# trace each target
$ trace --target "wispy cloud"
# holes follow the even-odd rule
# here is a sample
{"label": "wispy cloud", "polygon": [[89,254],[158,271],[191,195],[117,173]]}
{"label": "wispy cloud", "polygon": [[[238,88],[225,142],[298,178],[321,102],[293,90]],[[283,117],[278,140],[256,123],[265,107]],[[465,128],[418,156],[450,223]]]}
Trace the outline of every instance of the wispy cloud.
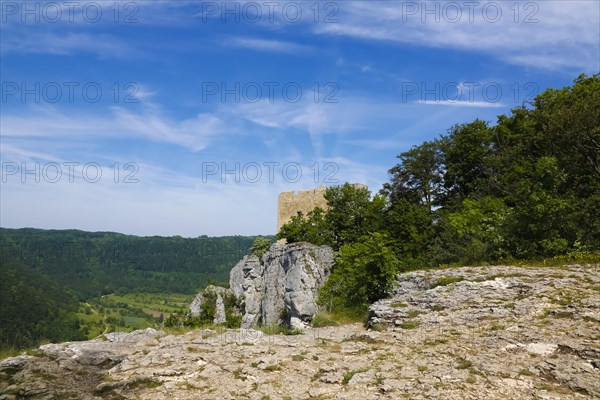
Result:
{"label": "wispy cloud", "polygon": [[[468,9],[462,9],[459,20],[441,1],[410,2],[339,2],[339,24],[315,24],[315,32],[322,34],[354,37],[359,39],[402,43],[407,45],[481,52],[492,55],[508,63],[543,69],[577,68],[592,72],[599,70],[600,49],[598,39],[600,32],[600,11],[595,1],[551,1],[509,3],[487,2],[476,3],[472,20]],[[488,15],[484,9],[488,3],[493,6],[495,12]],[[498,7],[501,14],[498,19],[495,13]],[[462,3],[454,3],[459,7],[468,7]],[[424,10],[437,10],[427,14]]]}
{"label": "wispy cloud", "polygon": [[259,51],[292,54],[303,54],[313,51],[312,47],[292,42],[276,40],[256,38],[232,37],[225,41],[228,45],[238,47],[250,49]]}
{"label": "wispy cloud", "polygon": [[416,103],[427,105],[436,105],[456,107],[464,107],[487,108],[502,108],[506,106],[501,103],[496,103],[484,101],[464,101],[442,100],[420,100]]}
{"label": "wispy cloud", "polygon": [[109,34],[96,34],[81,32],[64,32],[60,33],[36,31],[29,27],[29,30],[9,31],[3,33],[2,46],[1,53],[38,53],[60,55],[70,55],[81,52],[95,54],[102,59],[119,58],[130,58],[140,54],[135,48],[125,42],[114,36]]}
{"label": "wispy cloud", "polygon": [[0,124],[4,142],[13,141],[13,147],[20,140],[25,140],[33,138],[43,138],[64,141],[85,143],[93,140],[112,139],[138,138],[177,145],[192,151],[199,151],[207,147],[212,137],[224,131],[225,125],[223,121],[213,115],[200,113],[192,118],[180,120],[176,120],[166,117],[155,107],[147,108],[143,111],[135,112],[119,107],[111,107],[107,115],[89,114],[80,111],[70,113],[55,107],[49,108],[30,108],[26,113],[3,115]]}
{"label": "wispy cloud", "polygon": [[282,101],[272,102],[265,100],[254,103],[241,104],[231,110],[236,114],[245,119],[261,126],[280,129],[285,128],[298,128],[311,133],[330,133],[337,130],[333,123],[332,119],[341,107],[335,104],[323,104],[315,103],[306,98],[297,103],[294,103]]}
{"label": "wispy cloud", "polygon": [[152,114],[148,115],[132,113],[124,109],[114,107],[113,110],[116,116],[115,125],[123,130],[136,133],[140,136],[145,137],[152,140],[180,145],[194,151],[199,151],[206,148],[212,136],[223,130],[224,126],[223,122],[218,118],[208,114],[198,114],[196,117],[177,122],[169,121],[157,115]]}
{"label": "wispy cloud", "polygon": [[348,104],[343,105],[334,103],[316,103],[307,97],[296,103],[282,101],[276,102],[270,102],[266,100],[255,103],[242,104],[228,110],[233,116],[243,119],[258,126],[279,131],[287,131],[286,136],[291,134],[308,136],[312,149],[311,153],[318,157],[324,155],[324,135],[339,135],[344,133],[347,129],[351,129],[351,123],[346,115],[348,111]]}

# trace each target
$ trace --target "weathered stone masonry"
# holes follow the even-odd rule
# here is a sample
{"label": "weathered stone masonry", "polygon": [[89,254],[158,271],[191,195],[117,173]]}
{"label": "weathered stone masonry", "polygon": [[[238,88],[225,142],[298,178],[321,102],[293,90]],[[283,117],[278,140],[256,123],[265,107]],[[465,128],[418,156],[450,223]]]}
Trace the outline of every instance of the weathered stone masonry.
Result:
{"label": "weathered stone masonry", "polygon": [[[278,198],[277,233],[284,224],[290,221],[292,217],[300,213],[306,215],[315,208],[319,207],[325,210],[328,208],[324,195],[327,188],[324,184],[312,189],[301,191],[295,191],[283,192],[279,194]],[[362,184],[354,183],[355,184],[350,184],[356,188],[366,188],[367,186]]]}
{"label": "weathered stone masonry", "polygon": [[327,203],[324,197],[324,194],[327,187],[324,185],[308,190],[283,192],[278,195],[277,233],[283,225],[291,220],[291,218],[299,213],[306,215],[316,207],[327,209]]}

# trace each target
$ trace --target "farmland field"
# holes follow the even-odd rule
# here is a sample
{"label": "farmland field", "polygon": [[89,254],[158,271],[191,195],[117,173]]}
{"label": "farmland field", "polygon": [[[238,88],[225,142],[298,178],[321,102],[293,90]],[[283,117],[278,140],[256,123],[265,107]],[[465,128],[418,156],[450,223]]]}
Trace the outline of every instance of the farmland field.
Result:
{"label": "farmland field", "polygon": [[143,329],[149,327],[160,327],[164,318],[168,317],[171,313],[181,310],[186,310],[193,299],[194,295],[171,293],[166,294],[146,293],[118,295],[113,294],[91,299],[80,303],[77,315],[81,330],[87,338],[91,339],[101,334],[116,331],[123,331],[127,332],[138,329]]}

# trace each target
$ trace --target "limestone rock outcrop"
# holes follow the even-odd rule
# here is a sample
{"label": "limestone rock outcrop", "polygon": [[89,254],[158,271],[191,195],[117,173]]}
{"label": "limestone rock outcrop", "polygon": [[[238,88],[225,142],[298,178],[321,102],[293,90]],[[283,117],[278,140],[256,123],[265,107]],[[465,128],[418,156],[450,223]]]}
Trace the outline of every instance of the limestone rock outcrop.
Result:
{"label": "limestone rock outcrop", "polygon": [[214,306],[213,323],[218,324],[226,323],[226,314],[224,298],[232,293],[230,289],[212,285],[208,285],[203,291],[198,294],[192,302],[189,307],[192,316],[197,317],[201,315],[203,308],[203,304],[205,307],[207,302],[212,302]]}
{"label": "limestone rock outcrop", "polygon": [[297,335],[282,335],[250,329],[193,330],[184,334],[169,335],[150,329],[130,333],[108,334],[91,341],[50,344],[16,357],[0,360],[0,400],[108,399],[181,400],[212,399],[227,400],[250,399],[326,399],[349,400],[361,399],[504,400],[592,400],[600,397],[600,265],[576,266],[560,267],[482,267],[416,271],[401,275],[395,295],[376,304],[372,310],[381,320],[368,331],[360,323],[309,329]]}
{"label": "limestone rock outcrop", "polygon": [[306,243],[279,244],[275,243],[260,259],[255,255],[246,255],[230,272],[230,288],[209,286],[202,292],[198,294],[190,306],[192,316],[200,316],[204,307],[210,302],[209,308],[214,311],[214,324],[227,323],[224,299],[233,295],[240,306],[238,311],[242,316],[241,328],[255,327],[261,324],[266,325],[284,324],[295,329],[303,329],[309,324],[317,310],[316,300],[320,289],[329,275],[333,262],[333,250],[327,246],[318,246]]}
{"label": "limestone rock outcrop", "polygon": [[226,322],[226,316],[225,307],[224,303],[223,298],[219,293],[217,297],[215,304],[215,314],[213,319],[213,323],[216,324],[221,324]]}
{"label": "limestone rock outcrop", "polygon": [[267,325],[284,323],[293,328],[301,329],[309,323],[317,310],[316,301],[318,291],[323,285],[329,275],[333,260],[333,250],[327,246],[317,246],[307,243],[294,243],[285,245],[275,243],[263,256],[261,261],[257,256],[251,255],[244,257],[233,269],[230,274],[230,287],[236,297],[243,300],[242,328],[254,327],[260,323]]}

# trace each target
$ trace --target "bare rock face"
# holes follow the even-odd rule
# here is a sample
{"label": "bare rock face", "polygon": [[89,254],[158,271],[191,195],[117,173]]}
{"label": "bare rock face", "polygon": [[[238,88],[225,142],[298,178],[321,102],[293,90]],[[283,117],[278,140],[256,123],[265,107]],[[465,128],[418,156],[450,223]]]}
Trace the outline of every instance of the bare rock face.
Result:
{"label": "bare rock face", "polygon": [[115,332],[104,335],[94,340],[43,345],[29,355],[24,355],[0,361],[0,399],[41,399],[45,400],[62,399],[101,399],[115,388],[122,389],[135,383],[137,378],[133,377],[116,382],[107,382],[106,373],[126,361],[133,354],[154,345],[165,333],[151,328],[128,333]]}
{"label": "bare rock face", "polygon": [[241,328],[255,327],[261,324],[268,325],[285,324],[293,328],[302,329],[308,325],[317,311],[316,300],[318,291],[326,281],[333,263],[333,250],[327,246],[317,246],[307,243],[274,244],[263,256],[261,261],[256,255],[247,255],[230,271],[230,288],[209,286],[202,292],[198,294],[190,306],[192,316],[200,316],[204,307],[210,303],[210,309],[215,309],[213,323],[220,324],[227,322],[223,298],[233,295],[241,305],[239,311],[242,315]]}
{"label": "bare rock face", "polygon": [[242,323],[242,328],[247,328],[255,326],[260,323],[267,325],[285,323],[293,328],[304,328],[311,320],[317,310],[316,301],[318,291],[323,285],[329,275],[333,260],[333,250],[327,246],[317,246],[307,243],[294,243],[285,245],[275,243],[263,256],[261,261],[255,256],[247,256],[236,265],[230,274],[230,287],[236,297],[244,299]]}
{"label": "bare rock face", "polygon": [[216,324],[221,324],[226,323],[227,319],[226,320],[226,315],[224,302],[222,297],[221,294],[217,294],[217,298],[215,304],[215,314],[213,319],[213,323]]}
{"label": "bare rock face", "polygon": [[[282,335],[250,329],[193,330],[184,334],[169,335],[150,329],[129,333],[109,334],[91,341],[45,345],[25,355],[0,360],[0,400],[17,399],[141,399],[146,400],[178,399],[185,400],[208,399],[326,399],[349,400],[361,399],[506,400],[591,400],[600,398],[600,265],[528,268],[503,266],[416,271],[401,275],[394,297],[377,302],[372,309],[372,330],[366,330],[360,323],[309,329],[297,335]],[[284,252],[274,259],[292,261]],[[243,294],[243,280],[237,288]]]}
{"label": "bare rock face", "polygon": [[230,288],[237,298],[243,298],[242,328],[247,328],[255,325],[260,321],[263,286],[263,280],[264,268],[257,256],[250,255],[245,257],[230,271]]}
{"label": "bare rock face", "polygon": [[[522,389],[532,389],[531,380],[536,378],[564,388],[575,393],[600,398],[600,267],[572,265],[559,268],[536,268],[501,266],[478,268],[469,267],[416,271],[401,275],[391,298],[383,299],[371,305],[369,326],[401,332],[408,337],[410,333],[428,336],[427,342],[445,344],[451,336],[464,338],[471,348],[478,347],[476,357],[463,356],[465,369],[477,364],[479,369],[486,371],[485,376],[498,375],[497,380],[506,386]],[[529,358],[527,366],[518,370],[516,366],[525,358]]]}
{"label": "bare rock face", "polygon": [[214,319],[223,322],[214,322],[217,323],[221,323],[225,322],[225,311],[223,299],[226,295],[231,294],[231,290],[226,288],[212,285],[208,285],[203,291],[198,294],[192,302],[189,307],[192,316],[198,317],[202,313],[203,305],[208,301],[216,301],[216,309]]}

